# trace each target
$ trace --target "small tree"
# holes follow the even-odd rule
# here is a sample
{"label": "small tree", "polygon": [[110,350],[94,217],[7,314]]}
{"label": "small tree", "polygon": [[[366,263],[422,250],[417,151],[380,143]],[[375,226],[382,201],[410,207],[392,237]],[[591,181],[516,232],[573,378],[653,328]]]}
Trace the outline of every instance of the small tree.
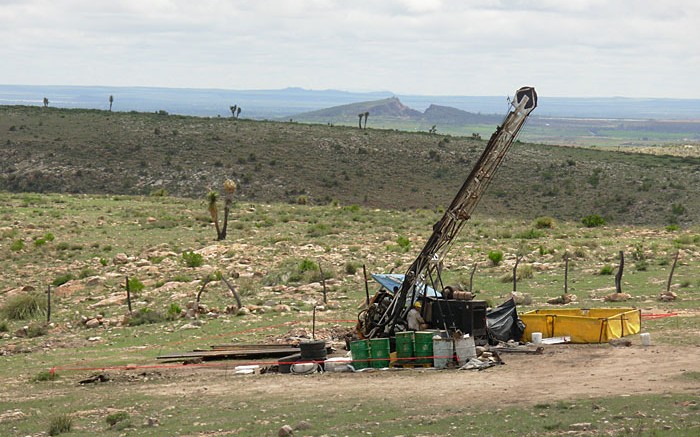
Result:
{"label": "small tree", "polygon": [[358,118],[359,118],[358,122],[358,126],[361,130],[362,128],[362,120],[364,116],[364,113],[360,113],[359,115],[358,113]]}
{"label": "small tree", "polygon": [[232,105],[234,106],[230,106],[230,110],[233,118],[236,118],[237,105]]}
{"label": "small tree", "polygon": [[368,110],[367,112],[364,113],[364,129],[366,129],[367,122],[369,114]]}
{"label": "small tree", "polygon": [[240,115],[241,111],[241,107],[239,105],[236,110],[236,118],[238,119]]}
{"label": "small tree", "polygon": [[235,182],[228,178],[224,183],[224,213],[223,224],[219,226],[218,205],[219,193],[211,189],[207,195],[208,210],[215,227],[218,241],[222,241],[226,238],[227,234],[228,219],[235,192],[237,187]]}
{"label": "small tree", "polygon": [[109,98],[109,110],[111,113],[112,109],[113,102],[114,100],[113,95],[110,95]]}
{"label": "small tree", "polygon": [[44,107],[48,107],[49,103],[49,101],[47,97],[44,97],[43,100],[43,105]]}

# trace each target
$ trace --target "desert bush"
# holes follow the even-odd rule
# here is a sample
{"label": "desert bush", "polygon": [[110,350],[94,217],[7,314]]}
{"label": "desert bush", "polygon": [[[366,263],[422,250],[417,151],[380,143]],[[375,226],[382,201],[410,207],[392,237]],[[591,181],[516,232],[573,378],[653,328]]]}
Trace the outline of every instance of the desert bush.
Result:
{"label": "desert bush", "polygon": [[357,271],[360,266],[359,263],[351,261],[347,261],[345,264],[345,273],[349,275],[354,275]]}
{"label": "desert bush", "polygon": [[536,218],[534,225],[536,229],[541,229],[548,228],[550,229],[554,227],[555,222],[553,218],[548,216],[545,216]]}
{"label": "desert bush", "polygon": [[9,323],[5,320],[0,320],[0,332],[8,332],[9,330]]}
{"label": "desert bush", "polygon": [[24,241],[21,239],[17,239],[19,240],[15,240],[10,246],[10,250],[16,252],[22,250],[24,247]]}
{"label": "desert bush", "polygon": [[54,436],[71,431],[73,424],[73,417],[66,413],[54,416],[50,419],[48,433],[49,436]]}
{"label": "desert bush", "polygon": [[52,372],[49,370],[45,370],[41,371],[31,379],[33,382],[37,382],[52,381],[58,379],[59,377],[58,373],[54,372]]}
{"label": "desert bush", "polygon": [[130,417],[128,413],[124,411],[119,411],[106,416],[105,420],[108,425],[113,428],[116,425],[121,422],[127,421],[131,418]]}
{"label": "desert bush", "polygon": [[301,195],[296,198],[296,203],[299,205],[307,205],[309,201],[308,196],[304,195]]}
{"label": "desert bush", "polygon": [[159,323],[165,321],[165,316],[157,311],[152,310],[148,308],[142,308],[131,316],[128,321],[128,326],[137,326],[147,324]]}
{"label": "desert bush", "polygon": [[179,305],[175,303],[171,303],[169,307],[166,315],[166,319],[171,321],[179,318],[182,310],[180,306]]}
{"label": "desert bush", "polygon": [[3,305],[1,313],[6,318],[10,320],[24,320],[43,315],[46,313],[47,307],[47,302],[45,297],[41,293],[35,292],[13,296]]}
{"label": "desert bush", "polygon": [[78,278],[80,279],[84,279],[95,275],[96,273],[94,270],[88,267],[84,268],[79,272]]}
{"label": "desert bush", "polygon": [[494,250],[496,251],[489,251],[488,253],[488,257],[491,262],[495,266],[499,265],[503,259],[503,252],[499,250]]}
{"label": "desert bush", "polygon": [[169,194],[167,190],[163,188],[159,188],[161,189],[157,189],[150,192],[150,196],[153,197],[167,197]]}
{"label": "desert bush", "polygon": [[595,227],[599,227],[605,225],[606,223],[605,219],[599,215],[597,214],[593,214],[585,217],[581,220],[584,226],[591,228]]}
{"label": "desert bush", "polygon": [[545,234],[543,231],[535,229],[528,229],[530,230],[520,232],[515,235],[515,238],[520,239],[534,239],[543,237]]}
{"label": "desert bush", "polygon": [[614,269],[613,268],[611,265],[606,265],[602,267],[599,272],[600,275],[612,275]]}
{"label": "desert bush", "polygon": [[135,277],[132,277],[128,279],[128,283],[129,291],[132,293],[137,293],[141,291],[145,288],[145,286],[142,281]]}
{"label": "desert bush", "polygon": [[638,271],[646,271],[648,268],[648,262],[645,260],[640,260],[635,263],[635,270]]}
{"label": "desert bush", "polygon": [[[319,265],[311,259],[305,258],[299,262],[292,259],[288,259],[281,264],[277,270],[269,272],[263,279],[263,285],[275,285],[291,283],[308,283],[322,281]],[[332,272],[324,270],[325,279],[332,278]]]}
{"label": "desert bush", "polygon": [[48,334],[48,327],[45,323],[41,322],[31,322],[27,327],[27,338],[34,338],[46,335]]}
{"label": "desert bush", "polygon": [[182,258],[187,266],[187,267],[194,268],[199,267],[203,264],[204,260],[202,255],[191,251],[188,252],[186,251],[182,253]]}
{"label": "desert bush", "polygon": [[46,244],[46,240],[43,238],[38,238],[34,240],[34,246],[37,247],[38,247],[42,246]]}

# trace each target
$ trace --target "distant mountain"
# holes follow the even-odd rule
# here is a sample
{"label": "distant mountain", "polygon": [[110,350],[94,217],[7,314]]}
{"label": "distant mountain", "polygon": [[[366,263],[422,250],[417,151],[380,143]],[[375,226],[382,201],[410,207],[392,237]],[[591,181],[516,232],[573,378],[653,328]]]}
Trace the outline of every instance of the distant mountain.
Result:
{"label": "distant mountain", "polygon": [[502,122],[503,115],[496,115],[498,114],[489,115],[477,114],[458,109],[453,107],[431,104],[422,115],[422,120],[430,123],[444,125],[455,125],[478,124],[486,123],[491,124]]}
{"label": "distant mountain", "polygon": [[[313,90],[298,88],[290,88],[271,90],[255,90],[90,86],[0,85],[0,105],[22,105],[41,106],[44,97],[48,98],[52,107],[65,108],[108,109],[108,95],[114,95],[114,111],[125,112],[131,111],[148,112],[166,111],[172,114],[230,117],[229,106],[236,105],[242,107],[241,117],[258,119],[291,117],[295,114],[342,105],[388,98],[396,95],[390,91],[368,92],[354,92],[335,90]],[[550,97],[540,92],[537,116],[542,117],[611,118],[671,120],[698,120],[700,112],[700,99],[632,98],[609,97],[591,98]],[[431,104],[454,108],[477,114],[506,114],[509,109],[507,96],[516,90],[505,90],[502,96],[456,96],[400,95],[401,102],[408,107],[421,111],[427,110]]]}
{"label": "distant mountain", "polygon": [[454,126],[461,126],[469,124],[495,124],[501,121],[502,115],[484,115],[472,113],[451,107],[432,104],[423,112],[411,108],[405,105],[396,96],[385,99],[336,106],[324,109],[298,114],[291,117],[294,121],[313,123],[348,124],[354,125],[358,118],[358,114],[368,112],[371,126],[376,127],[391,128],[401,125],[412,124],[414,128],[421,129],[427,125]]}

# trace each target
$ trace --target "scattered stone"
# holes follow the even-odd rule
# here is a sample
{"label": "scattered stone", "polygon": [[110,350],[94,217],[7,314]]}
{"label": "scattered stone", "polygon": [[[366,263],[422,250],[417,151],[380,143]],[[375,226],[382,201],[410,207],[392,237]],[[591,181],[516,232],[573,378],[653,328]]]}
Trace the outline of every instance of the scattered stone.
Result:
{"label": "scattered stone", "polygon": [[100,322],[97,318],[93,318],[88,320],[85,322],[85,327],[90,329],[99,327],[100,326]]}
{"label": "scattered stone", "polygon": [[249,315],[251,312],[247,307],[243,307],[239,309],[236,315],[240,316]]}
{"label": "scattered stone", "polygon": [[587,431],[591,429],[592,429],[592,424],[587,422],[583,422],[581,423],[577,423],[569,425],[569,429],[571,430],[578,431]]}
{"label": "scattered stone", "polygon": [[14,336],[17,337],[22,338],[27,337],[29,327],[27,326],[23,326],[14,332]]}
{"label": "scattered stone", "polygon": [[180,330],[199,329],[199,326],[196,325],[192,323],[188,323],[188,324],[183,325],[178,329]]}
{"label": "scattered stone", "polygon": [[609,302],[623,302],[628,300],[632,298],[631,294],[625,293],[613,293],[604,297],[604,301]]}
{"label": "scattered stone", "polygon": [[284,425],[279,429],[278,433],[278,437],[287,437],[293,435],[293,429],[292,427],[288,425]]}
{"label": "scattered stone", "polygon": [[128,262],[128,256],[124,253],[118,253],[114,256],[113,260],[113,264],[117,265],[121,265],[129,263]]}
{"label": "scattered stone", "polygon": [[103,337],[97,336],[94,337],[89,337],[88,340],[90,342],[94,342],[101,341]]}
{"label": "scattered stone", "polygon": [[675,292],[668,290],[670,291],[665,291],[660,293],[659,298],[659,300],[665,302],[674,301],[677,299],[677,295]]}
{"label": "scattered stone", "polygon": [[287,305],[281,304],[279,304],[274,306],[274,311],[279,313],[290,312],[291,310],[291,308]]}
{"label": "scattered stone", "polygon": [[312,428],[311,424],[309,422],[301,420],[295,427],[294,430],[307,430]]}
{"label": "scattered stone", "polygon": [[516,292],[511,292],[511,295],[516,305],[531,305],[532,303],[532,298],[530,294],[523,293],[515,291]]}
{"label": "scattered stone", "polygon": [[563,295],[562,295],[555,298],[552,298],[547,301],[548,304],[562,305],[577,301],[577,296],[573,294],[568,293]]}
{"label": "scattered stone", "polygon": [[151,427],[156,427],[160,425],[160,423],[158,419],[153,417],[149,417],[146,421],[144,425],[144,426]]}
{"label": "scattered stone", "polygon": [[104,277],[98,276],[92,276],[85,279],[85,285],[89,287],[93,287],[102,284],[105,279]]}
{"label": "scattered stone", "polygon": [[613,339],[609,340],[609,344],[614,347],[630,347],[632,344],[631,340],[622,338],[617,338],[619,339]]}

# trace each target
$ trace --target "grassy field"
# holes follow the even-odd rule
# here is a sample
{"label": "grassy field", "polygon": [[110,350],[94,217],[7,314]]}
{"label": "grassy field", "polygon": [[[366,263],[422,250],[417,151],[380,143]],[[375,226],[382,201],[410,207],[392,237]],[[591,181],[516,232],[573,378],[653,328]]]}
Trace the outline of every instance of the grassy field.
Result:
{"label": "grassy field", "polygon": [[[446,282],[468,284],[472,264],[478,265],[473,284],[479,298],[496,305],[507,298],[513,285],[508,281],[517,254],[524,254],[517,290],[532,296],[533,303],[518,310],[548,307],[546,300],[564,292],[564,253],[571,255],[568,287],[582,307],[633,306],[647,313],[674,312],[676,316],[645,321],[643,327],[654,336],[654,349],[645,353],[638,344],[625,351],[605,345],[552,349],[538,362],[510,356],[506,366],[477,373],[421,372],[361,375],[263,375],[247,377],[232,374],[236,362],[220,362],[211,367],[160,367],[155,356],[228,342],[268,342],[310,334],[313,307],[319,304],[319,335],[340,345],[339,333],[348,332],[364,298],[362,264],[372,273],[405,270],[423,245],[440,213],[434,210],[383,210],[339,203],[321,206],[239,201],[233,208],[228,240],[216,242],[204,201],[176,197],[0,193],[0,262],[3,266],[0,287],[1,362],[0,435],[45,435],[58,415],[73,420],[71,435],[274,435],[283,424],[303,427],[294,435],[450,435],[481,434],[558,435],[566,433],[616,435],[695,435],[700,427],[698,408],[700,368],[689,360],[700,345],[700,228],[620,225],[587,228],[577,222],[475,216],[464,229],[445,263]],[[637,359],[683,363],[670,375],[647,376],[654,368],[637,369],[643,380],[630,380],[624,389],[601,390],[556,395],[568,384],[556,381],[538,396],[531,395],[539,376],[604,361],[597,354],[614,354],[615,359],[634,367]],[[14,335],[25,326],[42,326],[45,312],[17,320],[8,318],[7,308],[15,298],[35,292],[41,297],[49,284],[63,284],[53,288],[52,325],[29,339]],[[195,298],[203,278],[220,273],[233,280],[251,314],[234,316],[223,310],[235,301],[220,280],[208,284],[201,301],[219,316],[200,315],[199,326],[177,316],[172,306],[184,309]],[[133,326],[128,324],[124,284],[127,276],[144,284],[133,300],[134,312],[163,316],[154,322]],[[602,298],[615,289],[609,267],[617,266],[619,250],[626,252],[623,290],[633,296],[627,303],[605,303]],[[680,255],[671,286],[680,299],[662,303],[656,298],[665,287],[676,250]],[[79,386],[78,381],[96,373],[109,374],[110,382]],[[319,263],[328,278],[329,303],[322,304]],[[413,402],[410,388],[427,386],[426,400]],[[203,256],[200,266],[189,266],[183,254],[193,251]],[[103,316],[102,325],[87,329],[80,319]],[[490,251],[502,251],[505,259],[497,266],[487,258]],[[54,367],[59,377],[53,381],[46,373]],[[641,391],[648,384],[655,384],[650,392]]]}

